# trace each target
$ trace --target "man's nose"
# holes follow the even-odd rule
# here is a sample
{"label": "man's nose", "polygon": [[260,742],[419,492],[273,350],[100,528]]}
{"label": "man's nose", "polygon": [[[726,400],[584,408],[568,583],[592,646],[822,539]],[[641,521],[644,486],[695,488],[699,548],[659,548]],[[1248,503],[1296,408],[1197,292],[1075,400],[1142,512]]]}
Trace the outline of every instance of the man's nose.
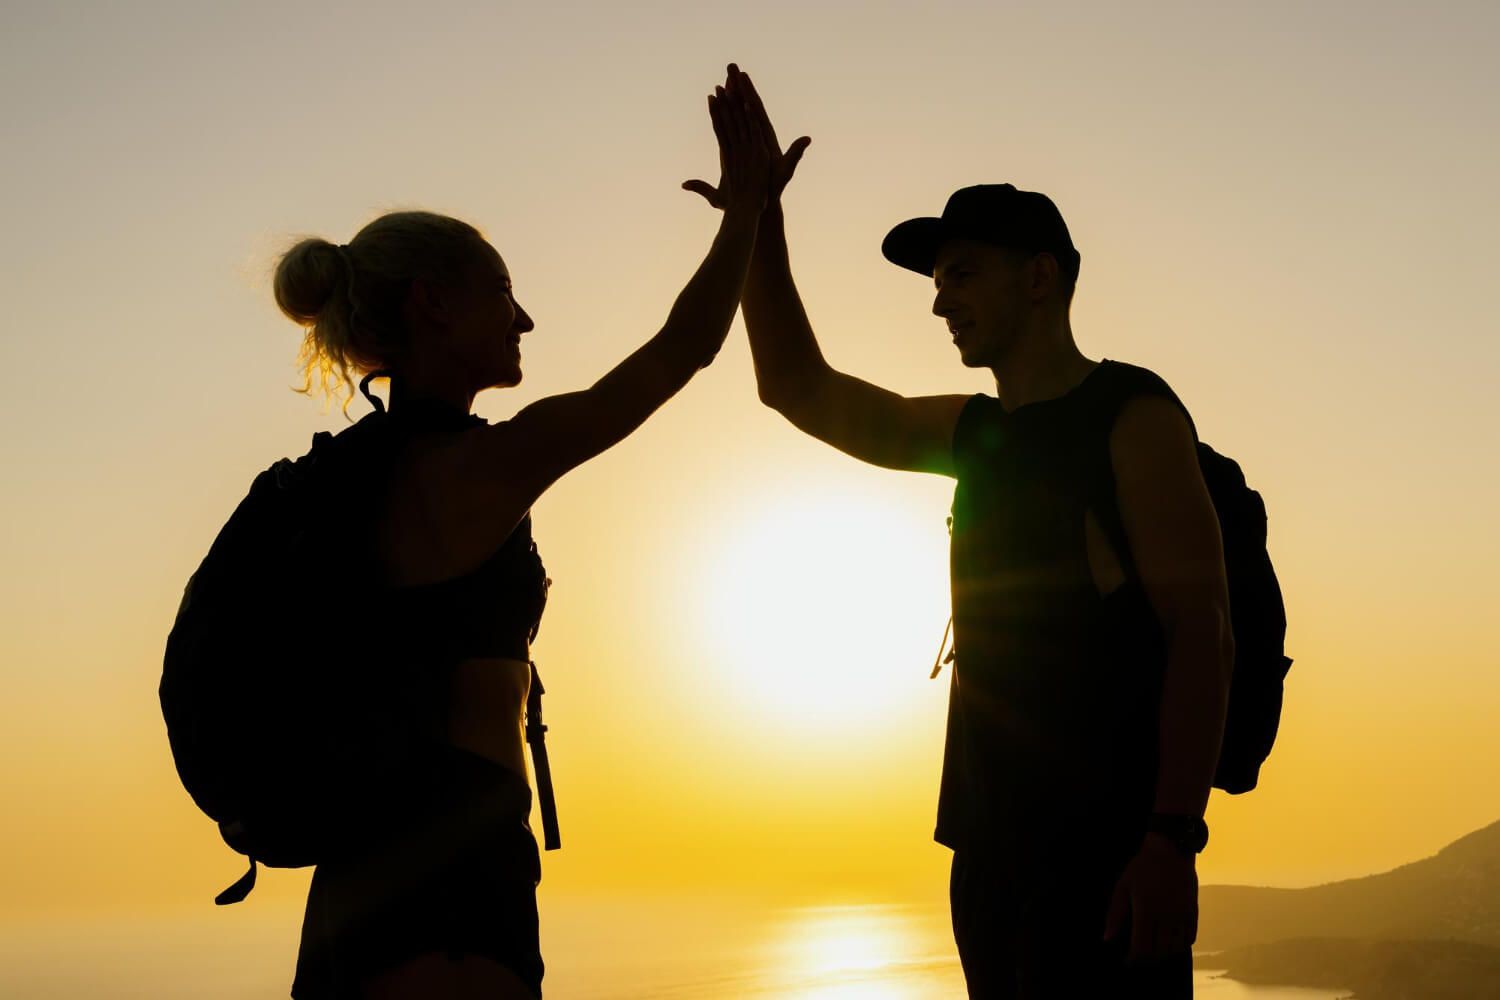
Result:
{"label": "man's nose", "polygon": [[943,290],[938,290],[935,294],[931,310],[936,316],[946,318],[953,313],[953,305],[950,299],[944,295]]}
{"label": "man's nose", "polygon": [[533,320],[525,310],[517,303],[516,308],[517,314],[515,324],[517,328],[520,332],[525,333],[532,331],[535,327]]}

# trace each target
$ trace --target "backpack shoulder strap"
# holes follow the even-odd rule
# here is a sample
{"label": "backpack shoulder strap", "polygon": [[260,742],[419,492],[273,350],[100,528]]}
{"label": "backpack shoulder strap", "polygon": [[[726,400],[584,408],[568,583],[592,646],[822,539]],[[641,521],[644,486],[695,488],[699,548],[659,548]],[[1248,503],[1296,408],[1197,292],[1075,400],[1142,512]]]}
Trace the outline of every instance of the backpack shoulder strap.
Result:
{"label": "backpack shoulder strap", "polygon": [[1160,397],[1170,400],[1185,415],[1196,442],[1197,429],[1190,413],[1166,381],[1149,369],[1121,362],[1105,360],[1098,371],[1089,379],[1080,395],[1081,408],[1094,428],[1101,428],[1106,439],[1120,413],[1131,400],[1143,397]]}
{"label": "backpack shoulder strap", "polygon": [[557,850],[561,846],[554,791],[545,741],[545,734],[548,728],[543,722],[541,699],[544,691],[535,662],[530,661],[531,679],[526,708],[525,738],[530,747],[544,833],[544,846],[546,850]]}
{"label": "backpack shoulder strap", "polygon": [[1083,464],[1083,490],[1107,537],[1119,557],[1127,579],[1140,580],[1119,509],[1110,445],[1113,429],[1120,414],[1130,401],[1145,397],[1158,397],[1171,400],[1187,420],[1196,443],[1197,430],[1190,413],[1166,381],[1149,369],[1121,362],[1105,360],[1080,392],[1077,411],[1079,449]]}

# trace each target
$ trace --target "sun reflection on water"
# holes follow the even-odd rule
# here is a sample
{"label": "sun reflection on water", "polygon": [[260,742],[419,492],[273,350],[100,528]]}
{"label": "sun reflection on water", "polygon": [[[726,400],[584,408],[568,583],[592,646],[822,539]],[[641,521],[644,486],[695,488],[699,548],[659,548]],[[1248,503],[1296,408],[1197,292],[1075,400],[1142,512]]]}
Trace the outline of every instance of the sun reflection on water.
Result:
{"label": "sun reflection on water", "polygon": [[908,1000],[953,995],[952,990],[962,982],[951,944],[934,932],[942,926],[927,915],[906,907],[868,905],[811,907],[791,911],[777,924],[772,949],[778,969],[788,981],[800,984],[795,995],[813,1000]]}
{"label": "sun reflection on water", "polygon": [[799,954],[798,971],[815,974],[862,972],[883,968],[891,963],[900,946],[899,929],[890,915],[868,907],[837,907],[800,911],[792,925],[795,942],[791,947]]}

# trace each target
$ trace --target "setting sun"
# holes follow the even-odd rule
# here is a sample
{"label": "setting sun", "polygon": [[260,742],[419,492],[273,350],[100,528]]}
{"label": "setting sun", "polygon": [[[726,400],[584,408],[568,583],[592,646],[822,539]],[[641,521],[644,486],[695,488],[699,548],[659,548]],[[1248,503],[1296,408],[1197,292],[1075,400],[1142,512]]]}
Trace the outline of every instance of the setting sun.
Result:
{"label": "setting sun", "polygon": [[946,540],[941,520],[934,526],[877,497],[852,492],[799,495],[791,491],[741,515],[718,551],[704,551],[697,591],[702,607],[703,644],[743,699],[744,710],[821,730],[863,728],[873,735],[880,731],[869,724],[899,712],[926,676],[947,619]]}

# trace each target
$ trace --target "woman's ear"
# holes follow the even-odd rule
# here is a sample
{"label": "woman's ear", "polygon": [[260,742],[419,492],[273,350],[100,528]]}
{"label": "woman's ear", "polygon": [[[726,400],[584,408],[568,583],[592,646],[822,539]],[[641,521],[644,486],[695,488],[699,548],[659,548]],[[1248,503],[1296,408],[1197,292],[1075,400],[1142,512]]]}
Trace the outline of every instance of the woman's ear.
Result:
{"label": "woman's ear", "polygon": [[408,325],[412,330],[433,327],[445,327],[449,322],[451,304],[445,290],[437,284],[420,277],[410,280],[403,308]]}

